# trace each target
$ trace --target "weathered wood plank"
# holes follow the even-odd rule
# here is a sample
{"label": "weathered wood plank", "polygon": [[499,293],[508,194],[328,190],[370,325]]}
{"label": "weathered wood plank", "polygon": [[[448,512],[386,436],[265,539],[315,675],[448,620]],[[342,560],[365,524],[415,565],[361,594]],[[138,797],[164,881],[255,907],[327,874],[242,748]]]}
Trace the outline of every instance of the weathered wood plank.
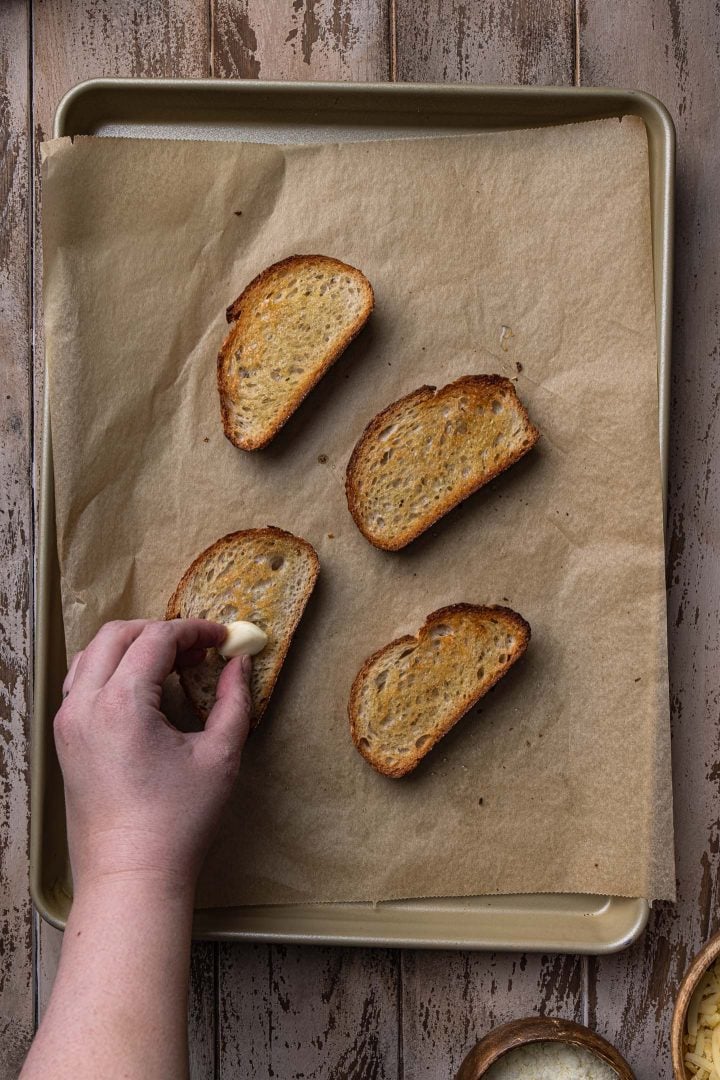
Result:
{"label": "weathered wood plank", "polygon": [[400,1080],[397,1014],[398,988],[398,964],[395,952],[307,947],[263,946],[246,947],[234,946],[221,948],[219,982],[221,988],[219,1026],[221,1080],[264,1080],[271,1076],[284,1080],[323,1080],[330,1077],[357,1080]]}
{"label": "weathered wood plank", "polygon": [[214,1074],[215,1065],[216,1005],[216,966],[217,946],[210,943],[195,943],[192,948],[190,989],[188,1005],[188,1029],[190,1076],[191,1080],[209,1080]]}
{"label": "weathered wood plank", "polygon": [[[452,1075],[473,1043],[492,1027],[507,1020],[529,1014],[559,1015],[583,1019],[585,961],[577,958],[417,952],[403,954],[402,967],[403,1006],[402,1011],[404,1064],[407,1077],[427,1078]],[[416,5],[410,0],[397,0],[397,69],[398,79],[433,82],[469,81],[487,83],[546,83],[569,84],[573,82],[574,54],[573,6],[572,1],[462,4],[453,0],[439,0],[427,5]]]}
{"label": "weathered wood plank", "polygon": [[213,0],[213,74],[222,77],[233,77],[290,80],[324,80],[381,81],[390,76],[389,44],[389,0],[295,0],[291,3],[269,4],[262,0]]}
{"label": "weathered wood plank", "polygon": [[[39,142],[51,136],[54,111],[64,92],[81,80],[100,76],[201,77],[209,75],[210,12],[207,0],[89,0],[83,5],[70,0],[34,0],[33,9],[35,153],[39,163]],[[189,1022],[191,1075],[200,1080],[212,1075],[214,1067],[214,1013],[215,1007],[214,946],[198,945],[193,948]],[[35,364],[36,446],[40,446],[40,425],[44,372],[41,287],[41,251],[38,213],[35,224]],[[42,922],[39,935],[39,980],[38,997],[40,1010],[48,998],[59,955],[59,934]],[[39,184],[35,191],[39,207]]]}
{"label": "weathered wood plank", "polygon": [[219,948],[218,979],[219,998],[218,1002],[217,1033],[219,1066],[217,1076],[223,1080],[234,1080],[235,1076],[247,1080],[258,1080],[262,1077],[272,1077],[272,1044],[278,1028],[278,1013],[284,1017],[285,996],[281,1004],[275,1003],[276,994],[271,947],[264,945],[233,945]]}
{"label": "weathered wood plank", "polygon": [[583,1021],[585,961],[581,958],[469,953],[403,953],[402,974],[403,999],[402,1014],[405,1076],[420,1080],[454,1076],[462,1061],[475,1042],[495,1026],[510,1020],[532,1015],[562,1016],[579,1022]]}
{"label": "weathered wood plank", "polygon": [[27,0],[11,0],[0,12],[0,138],[3,146],[0,173],[0,355],[2,362],[2,391],[0,401],[0,897],[0,1076],[16,1076],[32,1036],[33,1018],[32,975],[32,914],[28,891],[28,726],[31,707],[32,519],[31,468],[32,407],[30,325],[30,181],[29,10]]}
{"label": "weathered wood plank", "polygon": [[[398,1077],[398,955],[357,950],[227,946],[220,947],[219,984],[219,1023],[220,1075],[226,1080],[242,1077],[351,1077],[383,1080]],[[369,81],[389,78],[389,0],[296,0],[290,5],[268,5],[259,0],[213,0],[213,74],[232,77]]]}
{"label": "weathered wood plank", "polygon": [[574,69],[574,0],[515,0],[511,3],[499,3],[489,0],[467,3],[460,0],[435,0],[421,5],[413,0],[396,0],[397,20],[397,78],[402,81],[506,83],[572,84]]}
{"label": "weathered wood plank", "polygon": [[675,300],[668,525],[669,623],[678,889],[678,906],[660,905],[643,940],[629,952],[592,963],[590,971],[590,1021],[623,1048],[641,1080],[670,1080],[668,1033],[675,988],[691,956],[719,925],[720,813],[718,806],[720,743],[718,712],[720,677],[720,610],[717,603],[720,572],[717,526],[720,513],[719,340],[720,202],[716,180],[720,164],[720,132],[716,104],[720,88],[720,25],[716,5],[709,0],[661,5],[649,0],[630,5],[615,0],[600,4],[582,3],[580,63],[583,83],[628,86],[647,90],[661,98],[672,112],[678,131]]}
{"label": "weathered wood plank", "polygon": [[101,76],[150,77],[202,77],[209,74],[209,12],[207,0],[91,0],[80,5],[73,0],[33,0],[34,50],[35,54],[34,89],[35,120],[41,139],[50,135],[55,107],[67,90],[80,81]]}

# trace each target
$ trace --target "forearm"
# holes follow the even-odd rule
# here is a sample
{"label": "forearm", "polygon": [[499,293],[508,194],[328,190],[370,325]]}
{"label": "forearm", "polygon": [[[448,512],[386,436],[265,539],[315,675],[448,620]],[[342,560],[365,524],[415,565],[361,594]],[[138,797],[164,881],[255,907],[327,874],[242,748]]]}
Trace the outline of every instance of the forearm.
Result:
{"label": "forearm", "polygon": [[49,1006],[21,1075],[22,1080],[89,1080],[121,1078],[128,1080],[180,1080],[187,1075],[187,998],[192,911],[192,889],[159,879],[117,877],[86,885],[76,896],[65,933],[59,968]]}
{"label": "forearm", "polygon": [[235,782],[251,714],[248,657],[228,660],[217,682],[216,699],[201,731],[183,732],[173,727],[159,707],[164,683],[171,671],[201,662],[207,649],[220,647],[228,634],[224,626],[203,620],[176,619],[163,622],[143,620],[107,623],[72,663],[63,686],[63,702],[54,720],[54,735],[65,786],[69,849],[76,883],[75,898],[65,934],[58,972],[50,1003],[21,1075],[23,1080],[180,1080],[188,1076],[187,1001],[194,882],[214,826]]}

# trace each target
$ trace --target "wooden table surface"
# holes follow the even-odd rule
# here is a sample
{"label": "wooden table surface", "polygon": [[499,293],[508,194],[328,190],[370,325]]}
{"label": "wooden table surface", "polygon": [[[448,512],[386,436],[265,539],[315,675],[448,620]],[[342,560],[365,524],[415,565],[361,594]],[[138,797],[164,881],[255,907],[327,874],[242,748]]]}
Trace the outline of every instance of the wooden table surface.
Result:
{"label": "wooden table surface", "polygon": [[28,893],[28,731],[32,697],[34,474],[43,378],[38,179],[39,142],[50,134],[54,109],[66,89],[82,79],[104,75],[608,85],[639,88],[660,96],[672,113],[678,129],[678,193],[668,541],[668,587],[678,886],[678,904],[656,905],[646,934],[634,948],[609,958],[198,944],[193,951],[190,1039],[193,1077],[413,1080],[450,1077],[475,1039],[497,1023],[526,1014],[561,1015],[589,1023],[622,1048],[641,1080],[669,1080],[668,1028],[675,987],[692,954],[717,926],[720,851],[719,737],[720,631],[717,597],[720,584],[719,357],[718,105],[720,74],[720,17],[715,0],[266,0],[5,0],[0,5],[0,123],[2,127],[0,271],[0,853],[0,1079],[16,1076],[54,977],[61,935],[34,919]]}

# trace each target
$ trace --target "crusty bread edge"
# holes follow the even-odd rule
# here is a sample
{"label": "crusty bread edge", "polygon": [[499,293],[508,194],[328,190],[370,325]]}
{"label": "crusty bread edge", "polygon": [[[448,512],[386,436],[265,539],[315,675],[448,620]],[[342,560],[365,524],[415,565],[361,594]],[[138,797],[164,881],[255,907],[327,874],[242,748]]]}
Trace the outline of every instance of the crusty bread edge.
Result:
{"label": "crusty bread edge", "polygon": [[[196,568],[210,557],[214,556],[238,541],[252,537],[262,539],[274,537],[292,541],[305,551],[310,558],[313,569],[312,579],[305,591],[297,617],[287,636],[285,646],[279,653],[269,681],[269,687],[264,705],[253,716],[251,724],[253,728],[257,726],[266,710],[296,630],[317,581],[321,564],[315,548],[306,540],[275,526],[261,528],[242,530],[226,534],[200,553],[191,563],[181,578],[167,605],[165,619],[170,620],[180,617],[179,602],[184,590]],[[180,683],[198,718],[204,721],[206,718],[198,708],[190,695],[182,672],[180,672]]]}
{"label": "crusty bread edge", "polygon": [[[531,628],[525,619],[512,609],[499,605],[483,606],[464,603],[459,603],[438,609],[427,616],[425,622],[416,635],[405,635],[390,642],[372,654],[363,664],[353,682],[348,703],[348,713],[352,740],[357,750],[377,772],[394,779],[401,778],[416,768],[419,763],[455,725],[507,672],[525,653],[531,638]],[[488,681],[484,683],[477,695],[462,709],[449,717],[442,728],[432,735],[431,740],[421,751],[416,751],[394,767],[388,768],[372,754],[360,746],[360,736],[358,732],[358,709],[361,687],[372,666],[386,653],[397,646],[406,643],[420,642],[434,626],[455,615],[468,612],[478,617],[490,617],[497,614],[512,623],[519,640],[516,645],[508,647],[508,659],[498,672]]]}
{"label": "crusty bread edge", "polygon": [[[270,265],[248,284],[240,295],[226,310],[226,317],[232,328],[224,340],[217,358],[217,378],[224,434],[233,445],[245,451],[261,449],[269,443],[297,409],[305,398],[365,326],[374,308],[374,290],[369,280],[359,269],[329,256],[315,255],[294,255]],[[235,438],[232,430],[226,380],[226,367],[231,345],[237,329],[235,325],[243,313],[244,304],[253,299],[256,291],[263,289],[270,275],[300,263],[305,267],[320,263],[326,268],[330,263],[340,272],[348,271],[360,278],[365,290],[366,298],[365,306],[355,321],[351,323],[333,351],[329,353],[323,365],[316,371],[311,380],[302,383],[297,392],[279,415],[274,425],[261,437]]]}
{"label": "crusty bread edge", "polygon": [[[539,430],[533,423],[511,380],[502,375],[465,375],[441,388],[426,385],[391,403],[371,419],[355,445],[346,469],[346,494],[349,510],[360,532],[375,547],[388,551],[397,551],[406,546],[471,495],[485,486],[527,454],[537,442],[540,436]],[[359,457],[368,442],[378,434],[389,418],[400,406],[405,407],[417,398],[431,396],[464,386],[475,386],[479,385],[512,391],[530,439],[528,446],[519,448],[507,456],[501,464],[491,470],[487,476],[478,483],[472,480],[458,489],[457,496],[444,502],[421,518],[416,523],[390,540],[375,536],[362,520],[358,505],[359,490],[356,481]]]}

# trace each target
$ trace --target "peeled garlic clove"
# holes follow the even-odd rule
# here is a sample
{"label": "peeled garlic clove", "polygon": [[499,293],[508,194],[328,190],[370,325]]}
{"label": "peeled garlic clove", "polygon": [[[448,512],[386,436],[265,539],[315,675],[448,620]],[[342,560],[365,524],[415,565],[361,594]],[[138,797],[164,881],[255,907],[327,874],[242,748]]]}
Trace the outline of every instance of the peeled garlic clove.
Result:
{"label": "peeled garlic clove", "polygon": [[267,644],[268,638],[264,631],[252,622],[239,620],[226,625],[227,636],[217,650],[223,658],[228,659],[242,655],[254,656],[263,650]]}

